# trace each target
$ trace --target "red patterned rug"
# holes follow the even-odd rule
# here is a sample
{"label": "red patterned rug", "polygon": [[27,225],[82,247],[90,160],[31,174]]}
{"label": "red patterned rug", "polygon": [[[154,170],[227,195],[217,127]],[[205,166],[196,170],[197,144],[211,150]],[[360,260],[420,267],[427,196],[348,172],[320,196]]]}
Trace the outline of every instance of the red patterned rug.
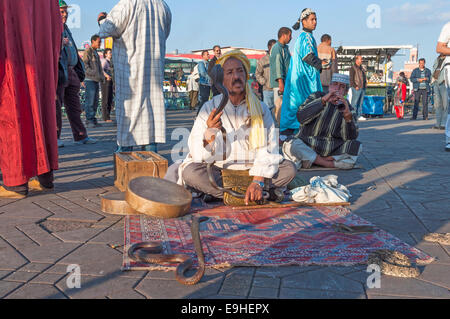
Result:
{"label": "red patterned rug", "polygon": [[[228,207],[222,206],[204,209],[194,208],[195,213],[209,217],[209,220],[200,224],[200,231],[207,267],[219,268],[233,266],[332,265],[347,266],[366,263],[370,252],[379,249],[390,249],[400,251],[419,264],[426,264],[432,262],[433,258],[382,230],[377,228],[375,233],[367,234],[349,235],[335,232],[331,226],[335,223],[343,223],[351,226],[372,224],[354,214],[350,210],[340,207],[304,207],[269,209],[260,209],[251,211],[241,210],[233,210]],[[162,241],[164,254],[180,253],[190,255],[196,260],[190,230],[191,215],[182,218],[165,220],[156,219],[145,216],[127,216],[125,220],[125,253],[132,244],[143,241]],[[177,265],[149,265],[134,263],[124,252],[123,270],[142,269],[167,270],[172,269]]]}

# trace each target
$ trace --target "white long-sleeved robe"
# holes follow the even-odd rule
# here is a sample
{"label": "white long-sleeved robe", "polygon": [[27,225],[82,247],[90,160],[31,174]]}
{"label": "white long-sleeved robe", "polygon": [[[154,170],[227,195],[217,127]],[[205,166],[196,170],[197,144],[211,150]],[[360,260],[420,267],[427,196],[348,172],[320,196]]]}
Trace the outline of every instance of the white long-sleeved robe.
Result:
{"label": "white long-sleeved robe", "polygon": [[165,108],[163,92],[163,82],[166,46],[166,40],[169,36],[171,23],[171,11],[165,2],[161,0],[121,0],[111,11],[106,19],[101,21],[99,36],[103,38],[114,37],[113,55],[116,92],[117,142],[121,147],[140,145],[146,145],[152,143],[166,143],[166,129]]}
{"label": "white long-sleeved robe", "polygon": [[179,179],[177,183],[182,184],[181,178],[183,169],[189,164],[216,161],[215,165],[222,168],[237,170],[249,170],[249,175],[268,178],[272,178],[279,170],[279,164],[283,161],[283,157],[279,153],[278,141],[279,135],[275,127],[272,115],[266,104],[261,103],[262,106],[266,145],[256,150],[250,150],[248,136],[250,132],[250,115],[245,100],[240,105],[234,106],[229,100],[225,108],[221,117],[222,125],[225,129],[227,133],[227,158],[223,161],[223,140],[221,132],[217,133],[215,141],[212,149],[208,144],[205,148],[203,142],[207,130],[207,126],[206,122],[213,109],[218,107],[222,97],[221,94],[204,104],[195,122],[188,140],[189,154],[180,166],[178,172]]}

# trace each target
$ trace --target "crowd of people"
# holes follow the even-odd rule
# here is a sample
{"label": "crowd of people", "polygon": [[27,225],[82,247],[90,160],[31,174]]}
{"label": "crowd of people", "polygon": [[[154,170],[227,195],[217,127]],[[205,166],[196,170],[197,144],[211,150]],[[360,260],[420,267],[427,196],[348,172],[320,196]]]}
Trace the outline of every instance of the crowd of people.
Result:
{"label": "crowd of people", "polygon": [[[62,125],[62,108],[64,104],[75,143],[88,144],[97,142],[88,136],[87,129],[100,126],[96,117],[100,90],[102,94],[102,120],[109,122],[114,97],[117,126],[117,152],[140,150],[158,152],[158,144],[166,142],[166,112],[163,92],[164,60],[172,19],[171,11],[163,0],[120,1],[109,13],[103,12],[98,15],[99,30],[91,39],[91,44],[80,59],[75,41],[66,23],[68,6],[65,1],[43,0],[38,3],[16,0],[13,6],[3,1],[1,13],[6,28],[0,30],[0,38],[5,45],[0,48],[0,78],[1,84],[0,119],[0,164],[3,180],[0,197],[22,198],[27,195],[30,187],[42,190],[53,188],[53,171],[58,168],[58,146]],[[262,102],[249,85],[250,61],[241,51],[236,50],[222,54],[220,45],[213,46],[214,56],[210,59],[208,51],[202,52],[202,59],[188,81],[199,93],[190,97],[201,105],[189,138],[189,154],[185,160],[172,165],[165,178],[201,192],[207,197],[221,200],[223,193],[212,187],[207,174],[206,164],[214,160],[213,176],[221,187],[220,169],[248,170],[253,180],[246,193],[246,203],[261,200],[264,190],[277,195],[276,189],[285,187],[295,176],[299,168],[308,168],[314,165],[339,169],[352,169],[362,149],[358,136],[358,120],[363,120],[362,107],[367,82],[362,56],[356,56],[349,75],[337,73],[336,53],[331,46],[331,36],[326,34],[321,37],[321,43],[317,45],[313,33],[317,25],[317,14],[307,7],[292,28],[283,27],[278,30],[277,39],[269,39],[267,55],[259,61],[256,77],[263,87]],[[418,101],[422,98],[424,119],[428,118],[426,103],[431,77],[435,77],[442,106],[447,103],[444,94],[449,92],[448,68],[450,64],[450,22],[439,36],[437,48],[442,60],[431,74],[423,58],[411,77],[416,98],[412,119],[417,119]],[[223,85],[230,94],[224,109],[216,114],[223,97],[210,78],[214,65],[220,65],[224,72]],[[103,64],[97,51],[103,38],[114,38],[114,50],[105,50]],[[82,85],[87,89],[84,107],[86,122],[82,122],[79,92]],[[399,80],[397,99],[400,104],[405,100],[404,80]],[[301,30],[296,40],[292,57],[289,48],[293,30]],[[450,150],[449,116],[446,120],[447,150]],[[441,106],[438,127],[443,125],[446,110]],[[22,23],[24,14],[33,14],[28,23]],[[13,37],[17,33],[26,34],[30,37]],[[351,103],[345,97],[351,91]]]}
{"label": "crowd of people", "polygon": [[[269,39],[267,55],[257,63],[256,78],[263,87],[262,102],[248,83],[250,75],[250,62],[240,50],[234,50],[221,55],[219,46],[214,46],[214,57],[208,62],[208,51],[202,52],[202,60],[198,65],[201,107],[189,138],[189,153],[185,160],[171,166],[165,178],[184,185],[205,195],[204,200],[222,200],[223,192],[212,186],[208,179],[207,163],[214,162],[213,173],[216,185],[223,186],[219,169],[248,170],[253,180],[246,193],[246,203],[261,200],[264,189],[275,199],[278,190],[286,186],[295,176],[298,168],[309,168],[313,165],[341,169],[352,169],[362,148],[358,138],[358,129],[352,106],[345,97],[351,83],[351,76],[337,73],[336,54],[331,45],[331,36],[323,35],[320,50],[321,58],[313,35],[317,22],[316,13],[310,9],[304,9],[293,29],[303,28],[295,44],[295,55],[291,56],[288,45],[292,39],[292,29],[283,26],[278,32],[278,40]],[[214,115],[223,97],[214,93],[214,86],[208,76],[214,64],[222,65],[224,72],[224,85],[230,96],[223,111]],[[364,90],[366,82],[360,68],[361,64],[356,64],[358,73],[354,74],[356,90]],[[226,141],[221,136],[225,131],[227,135]],[[280,131],[279,140],[276,128]],[[280,142],[283,148],[280,154]]]}

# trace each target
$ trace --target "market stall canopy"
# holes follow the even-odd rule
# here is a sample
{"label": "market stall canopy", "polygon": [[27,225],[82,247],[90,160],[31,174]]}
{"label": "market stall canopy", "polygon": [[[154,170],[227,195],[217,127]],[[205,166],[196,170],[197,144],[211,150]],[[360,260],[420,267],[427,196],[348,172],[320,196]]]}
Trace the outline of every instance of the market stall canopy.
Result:
{"label": "market stall canopy", "polygon": [[166,54],[165,58],[172,61],[177,61],[177,60],[186,62],[190,62],[193,60],[198,63],[201,59],[201,55],[193,54],[176,54],[178,55],[172,54]]}
{"label": "market stall canopy", "polygon": [[384,57],[389,54],[392,56],[396,55],[398,51],[402,49],[409,50],[415,47],[412,45],[396,45],[386,46],[380,45],[382,46],[342,46],[337,49],[337,54],[341,56],[353,56],[360,55],[368,57],[372,56],[373,57],[379,56]]}
{"label": "market stall canopy", "polygon": [[[338,65],[338,69],[341,71],[346,71],[353,65],[355,56],[360,55],[363,57],[364,63],[367,67],[368,71],[373,70],[371,71],[380,70],[380,64],[384,63],[387,55],[389,54],[393,57],[396,55],[406,56],[405,51],[413,49],[415,47],[412,45],[382,45],[378,46],[342,46],[336,49]],[[401,53],[398,52],[401,50]]]}
{"label": "market stall canopy", "polygon": [[198,62],[202,60],[197,57],[198,56],[193,57],[189,57],[177,55],[166,55],[165,58],[165,69],[166,73],[169,72],[169,73],[176,69],[180,69],[184,71],[185,76],[189,75],[191,71]]}
{"label": "market stall canopy", "polygon": [[[412,45],[396,45],[386,46],[380,45],[382,46],[342,46],[336,49],[337,56],[339,67],[350,66],[353,62],[355,56],[359,55],[363,56],[365,61],[374,61],[381,64],[389,53],[393,57],[401,50],[410,50],[415,47]],[[401,55],[405,55],[403,52]]]}

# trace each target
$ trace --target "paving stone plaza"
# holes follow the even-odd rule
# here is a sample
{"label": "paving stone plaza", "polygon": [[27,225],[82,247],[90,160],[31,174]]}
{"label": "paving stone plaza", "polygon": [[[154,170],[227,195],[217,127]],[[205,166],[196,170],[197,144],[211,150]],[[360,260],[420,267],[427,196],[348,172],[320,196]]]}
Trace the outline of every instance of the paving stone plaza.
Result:
{"label": "paving stone plaza", "polygon": [[[427,121],[399,121],[393,117],[371,119],[360,123],[360,136],[364,149],[358,163],[364,168],[338,172],[339,182],[347,186],[352,194],[350,209],[358,215],[406,242],[436,258],[433,263],[420,267],[421,275],[414,279],[407,279],[381,276],[381,288],[368,288],[366,266],[344,267],[241,267],[207,271],[200,283],[194,286],[183,286],[176,281],[173,272],[147,271],[122,272],[123,217],[101,213],[99,195],[114,191],[113,153],[115,149],[115,128],[111,123],[88,131],[98,142],[92,145],[73,145],[68,122],[64,123],[63,140],[67,146],[60,149],[60,168],[56,173],[55,190],[49,193],[33,193],[24,200],[0,200],[0,298],[112,298],[234,298],[349,298],[353,299],[398,298],[450,298],[450,247],[421,240],[424,234],[431,232],[450,232],[450,154],[445,152],[443,131],[430,129],[434,123],[433,116]],[[188,111],[168,111],[168,143],[161,148],[159,153],[171,161],[170,151],[179,140],[171,140],[173,130],[180,127],[191,128],[195,113]],[[79,264],[81,272],[81,288],[69,288],[67,284],[68,268],[72,264]],[[324,172],[306,172],[303,177],[307,179]]]}

